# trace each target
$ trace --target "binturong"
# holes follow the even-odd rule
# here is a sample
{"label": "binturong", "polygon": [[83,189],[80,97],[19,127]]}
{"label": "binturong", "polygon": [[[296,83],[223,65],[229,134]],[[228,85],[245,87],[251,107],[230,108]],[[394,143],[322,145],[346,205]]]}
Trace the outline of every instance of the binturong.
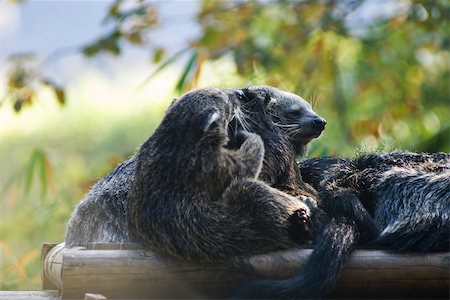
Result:
{"label": "binturong", "polygon": [[[303,196],[294,197],[272,187],[258,179],[264,160],[264,143],[259,135],[241,130],[229,135],[230,125],[238,108],[232,91],[224,91],[216,89],[203,89],[186,94],[170,107],[160,125],[153,134],[141,147],[136,155],[136,164],[135,177],[128,194],[128,209],[130,238],[141,242],[146,246],[160,253],[184,260],[199,261],[226,261],[230,258],[295,247],[296,245],[289,237],[288,231],[292,223],[292,215],[297,219],[296,226],[301,225],[306,233],[314,201],[311,197]],[[235,139],[230,144],[230,138]]]}
{"label": "binturong", "polygon": [[[258,134],[263,141],[265,153],[262,168],[259,174],[258,179],[275,188],[294,196],[305,196],[316,198],[316,192],[310,185],[304,183],[295,161],[299,154],[304,153],[310,140],[321,133],[323,128],[315,126],[313,120],[322,119],[311,108],[307,101],[294,94],[281,91],[275,88],[267,86],[255,86],[246,88],[214,89],[218,93],[225,93],[232,104],[230,108],[232,117],[228,124],[228,137],[227,148],[237,148],[236,142],[242,140],[236,136],[241,131],[246,131]],[[122,243],[131,242],[128,233],[127,198],[130,188],[135,178],[136,160],[137,154],[133,156],[121,164],[109,174],[96,183],[77,206],[73,212],[67,226],[65,243],[67,247],[84,246],[91,242],[116,243]],[[194,117],[185,112],[183,117],[187,118]],[[191,91],[191,96],[202,91]],[[304,122],[304,117],[310,121]],[[302,233],[299,239],[304,239]],[[204,97],[211,97],[213,93]],[[169,135],[167,139],[173,138]],[[291,232],[298,234],[295,230]],[[176,105],[176,101],[171,105]]]}

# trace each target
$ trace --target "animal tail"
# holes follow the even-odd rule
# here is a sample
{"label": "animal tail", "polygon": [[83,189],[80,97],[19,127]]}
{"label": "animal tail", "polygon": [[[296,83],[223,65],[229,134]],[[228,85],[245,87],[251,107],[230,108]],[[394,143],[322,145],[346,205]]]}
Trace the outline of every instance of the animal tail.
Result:
{"label": "animal tail", "polygon": [[376,247],[388,247],[392,250],[398,252],[404,252],[411,251],[423,253],[434,251],[450,251],[450,224],[438,219],[430,220],[424,224],[416,224],[417,220],[397,222],[387,227],[376,240],[374,240],[371,244]]}
{"label": "animal tail", "polygon": [[333,220],[325,226],[324,230],[318,238],[311,255],[304,267],[299,272],[289,279],[283,280],[259,280],[245,284],[237,288],[234,292],[233,298],[238,299],[246,298],[251,299],[268,299],[272,298],[281,299],[297,299],[301,298],[312,299],[318,299],[324,297],[327,293],[334,285],[338,278],[342,268],[348,260],[358,238],[358,234],[357,227],[345,219]]}
{"label": "animal tail", "polygon": [[394,169],[385,173],[378,186],[379,202],[375,217],[382,230],[378,238],[373,242],[373,246],[387,246],[391,249],[398,252],[413,251],[419,252],[442,251],[449,251],[450,246],[450,172],[435,173],[404,169]]}

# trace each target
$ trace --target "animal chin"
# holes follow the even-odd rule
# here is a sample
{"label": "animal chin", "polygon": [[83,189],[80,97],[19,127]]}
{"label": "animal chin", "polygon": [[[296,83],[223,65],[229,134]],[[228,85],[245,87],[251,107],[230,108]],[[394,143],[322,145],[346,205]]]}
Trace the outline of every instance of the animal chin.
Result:
{"label": "animal chin", "polygon": [[322,130],[315,132],[312,136],[312,138],[316,138],[320,136],[323,131]]}
{"label": "animal chin", "polygon": [[309,142],[313,139],[318,137],[321,135],[322,131],[316,131],[314,132],[309,132],[307,133],[303,132],[303,133],[296,136],[295,135],[295,140],[304,144],[310,143]]}

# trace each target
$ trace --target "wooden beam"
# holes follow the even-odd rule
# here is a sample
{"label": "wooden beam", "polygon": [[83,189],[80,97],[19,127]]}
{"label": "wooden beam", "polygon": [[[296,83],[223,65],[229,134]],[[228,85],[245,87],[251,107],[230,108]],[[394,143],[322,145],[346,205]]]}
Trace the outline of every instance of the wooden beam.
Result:
{"label": "wooden beam", "polygon": [[[262,276],[281,279],[290,277],[304,265],[312,250],[308,249],[298,249],[255,256],[232,261],[229,265],[193,264],[171,260],[143,249],[133,249],[134,246],[119,246],[122,250],[111,250],[116,247],[109,245],[97,245],[97,250],[66,250],[62,252],[61,290],[63,299],[83,298],[86,293],[101,294],[109,298],[221,298],[229,296],[235,286]],[[449,298],[449,253],[415,254],[395,254],[378,250],[356,250],[342,273],[336,288],[331,292],[331,297],[340,298]],[[43,267],[49,267],[50,261]]]}
{"label": "wooden beam", "polygon": [[41,250],[41,278],[43,289],[44,290],[55,290],[59,288],[53,284],[50,279],[50,275],[43,273],[53,267],[55,263],[53,259],[49,259],[54,263],[48,268],[44,268],[44,262],[47,257],[49,252],[56,246],[59,244],[43,244],[43,246]]}
{"label": "wooden beam", "polygon": [[29,299],[36,300],[59,300],[61,299],[59,294],[58,291],[0,291],[0,300],[31,300]]}

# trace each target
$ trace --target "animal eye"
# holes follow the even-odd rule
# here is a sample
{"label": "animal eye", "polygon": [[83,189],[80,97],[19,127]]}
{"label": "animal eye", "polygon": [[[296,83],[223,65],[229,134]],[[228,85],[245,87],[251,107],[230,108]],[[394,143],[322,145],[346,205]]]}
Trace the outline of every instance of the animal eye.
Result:
{"label": "animal eye", "polygon": [[236,93],[239,100],[244,102],[245,101],[249,101],[249,100],[245,92],[241,90],[237,90],[237,92]]}
{"label": "animal eye", "polygon": [[285,116],[289,118],[297,118],[301,117],[302,113],[303,112],[299,109],[295,109],[297,110],[291,110],[286,112]]}

